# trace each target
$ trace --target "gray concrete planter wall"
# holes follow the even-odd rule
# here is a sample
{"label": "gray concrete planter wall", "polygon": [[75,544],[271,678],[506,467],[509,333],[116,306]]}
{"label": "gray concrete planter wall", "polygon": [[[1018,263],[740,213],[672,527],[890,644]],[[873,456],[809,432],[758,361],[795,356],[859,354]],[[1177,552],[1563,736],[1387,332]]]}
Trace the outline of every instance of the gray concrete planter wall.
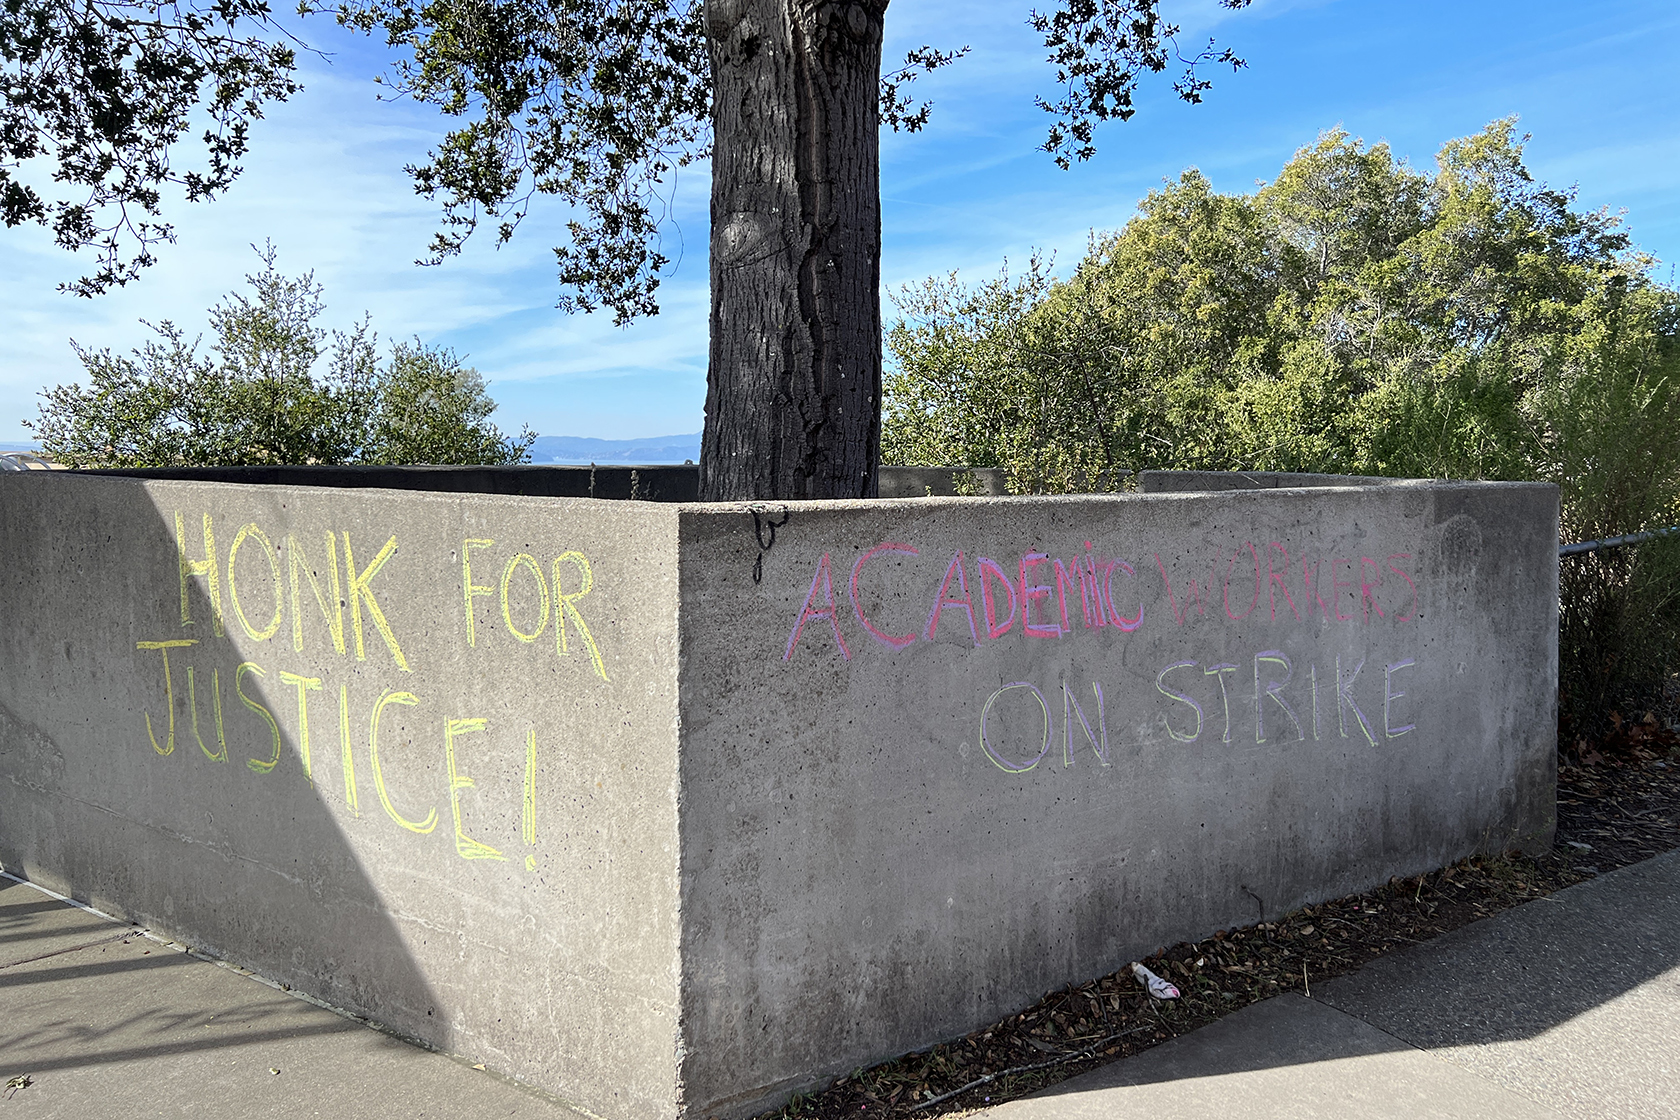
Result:
{"label": "gray concrete planter wall", "polygon": [[932,498],[751,508],[483,494],[144,480],[40,473],[0,476],[0,857],[6,867],[616,1118],[745,1115],[842,1071],[968,1030],[1044,993],[1169,944],[1484,851],[1551,841],[1556,655],[1556,491],[1540,485],[1431,483],[1053,498]]}

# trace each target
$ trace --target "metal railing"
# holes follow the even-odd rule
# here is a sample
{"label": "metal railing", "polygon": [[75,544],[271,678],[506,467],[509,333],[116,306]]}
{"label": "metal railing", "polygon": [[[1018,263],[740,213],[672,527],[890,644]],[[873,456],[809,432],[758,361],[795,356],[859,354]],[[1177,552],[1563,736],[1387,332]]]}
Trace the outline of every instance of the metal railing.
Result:
{"label": "metal railing", "polygon": [[51,464],[36,454],[29,452],[17,452],[0,454],[0,471],[49,470],[53,469]]}
{"label": "metal railing", "polygon": [[1679,526],[1597,540],[1593,540],[1566,545],[1559,548],[1559,558],[1585,554],[1601,550],[1640,543],[1680,532]]}

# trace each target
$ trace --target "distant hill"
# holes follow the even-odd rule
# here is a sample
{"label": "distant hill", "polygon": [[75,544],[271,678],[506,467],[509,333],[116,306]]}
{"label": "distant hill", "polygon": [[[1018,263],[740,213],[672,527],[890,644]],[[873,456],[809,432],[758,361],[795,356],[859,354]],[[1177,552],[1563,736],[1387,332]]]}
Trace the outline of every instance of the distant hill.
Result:
{"label": "distant hill", "polygon": [[538,436],[530,451],[531,463],[578,464],[680,464],[686,461],[698,461],[701,435],[697,433],[625,440],[609,440],[586,437],[562,436]]}

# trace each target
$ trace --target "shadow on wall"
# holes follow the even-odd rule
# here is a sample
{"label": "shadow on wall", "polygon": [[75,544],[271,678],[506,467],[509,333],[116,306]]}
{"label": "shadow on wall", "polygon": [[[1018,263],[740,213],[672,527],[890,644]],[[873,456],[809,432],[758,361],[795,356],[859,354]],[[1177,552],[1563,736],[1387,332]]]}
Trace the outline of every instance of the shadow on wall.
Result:
{"label": "shadow on wall", "polygon": [[[0,635],[0,862],[9,870],[101,909],[117,913],[298,988],[444,1047],[451,1042],[444,1014],[362,860],[382,848],[409,790],[417,727],[372,618],[347,608],[361,625],[339,636],[328,623],[332,596],[347,607],[335,544],[322,535],[308,546],[308,566],[288,572],[268,538],[203,514],[162,508],[146,518],[112,511],[110,487],[57,487],[48,501],[6,503],[0,559],[27,623]],[[362,648],[367,659],[337,658],[326,673],[320,647],[336,642]],[[358,540],[355,563],[367,566],[380,543],[368,537],[367,556]],[[221,560],[212,579],[206,549]]]}
{"label": "shadow on wall", "polygon": [[233,485],[30,472],[0,482],[0,570],[17,573],[17,596],[0,599],[0,861],[31,879],[144,923],[414,1037],[459,1052],[609,1116],[654,1115],[674,1081],[676,875],[666,856],[674,829],[674,634],[646,621],[675,615],[675,578],[644,563],[672,534],[675,512],[642,502],[571,502],[457,492],[404,494],[381,488]]}

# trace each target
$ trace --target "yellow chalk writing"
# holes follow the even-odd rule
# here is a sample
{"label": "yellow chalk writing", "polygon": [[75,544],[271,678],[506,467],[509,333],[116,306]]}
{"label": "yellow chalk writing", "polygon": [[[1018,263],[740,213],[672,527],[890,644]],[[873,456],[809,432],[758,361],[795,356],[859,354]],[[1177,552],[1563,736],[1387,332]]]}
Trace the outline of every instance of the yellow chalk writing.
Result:
{"label": "yellow chalk writing", "polygon": [[261,703],[244,694],[242,686],[243,678],[248,671],[260,679],[266,675],[265,671],[255,663],[246,661],[236,668],[236,693],[243,704],[262,719],[269,727],[272,743],[272,756],[266,761],[253,758],[247,760],[247,765],[253,772],[264,774],[271,772],[280,760],[281,738],[277,723],[271,712]]}
{"label": "yellow chalk writing", "polygon": [[[536,846],[536,733],[534,728],[527,733],[525,778],[523,785],[522,838],[527,845]],[[535,870],[536,864],[535,855],[527,854],[525,860],[526,870]]]}
{"label": "yellow chalk writing", "polygon": [[346,803],[354,816],[359,816],[358,792],[356,783],[351,740],[347,686],[341,684],[340,689],[339,718],[339,727],[341,747],[341,760],[345,784]]}
{"label": "yellow chalk writing", "polygon": [[151,746],[158,755],[167,756],[173,752],[175,745],[175,712],[173,700],[172,678],[168,657],[168,649],[187,647],[196,644],[196,640],[179,639],[156,642],[137,641],[137,650],[156,650],[161,653],[164,673],[165,692],[168,714],[166,746],[159,746],[148,713],[142,712]]}
{"label": "yellow chalk writing", "polygon": [[211,515],[206,511],[201,518],[205,560],[189,561],[187,557],[186,534],[182,514],[178,509],[174,514],[178,552],[181,624],[186,627],[194,624],[189,611],[188,585],[190,576],[207,576],[213,619],[213,631],[216,636],[224,636],[224,627],[220,596],[220,582]]}
{"label": "yellow chalk writing", "polygon": [[463,828],[460,805],[459,790],[475,787],[472,777],[460,772],[456,760],[455,741],[457,737],[486,730],[487,722],[484,718],[459,719],[452,718],[446,721],[446,756],[450,788],[450,799],[455,831],[455,844],[458,855],[466,860],[483,859],[505,860],[505,856],[497,849],[467,836]]}
{"label": "yellow chalk writing", "polygon": [[192,726],[194,735],[204,755],[210,760],[226,762],[228,757],[219,688],[219,670],[212,669],[212,704],[216,735],[219,745],[219,752],[213,753],[209,751],[199,731],[198,710],[196,702],[195,675],[193,667],[189,666],[186,671],[189,690],[189,705],[192,715]]}
{"label": "yellow chalk writing", "polygon": [[419,702],[418,697],[409,692],[395,692],[387,690],[380,697],[373,708],[370,730],[370,760],[377,792],[385,810],[392,820],[404,828],[422,835],[430,833],[436,826],[439,817],[435,808],[431,808],[424,819],[417,823],[402,816],[392,803],[385,784],[379,754],[379,736],[380,718],[387,705],[416,706]]}
{"label": "yellow chalk writing", "polygon": [[[548,624],[551,608],[550,594],[540,566],[534,557],[525,553],[519,553],[510,559],[504,567],[500,582],[500,601],[503,619],[508,631],[520,641],[528,643],[534,642]],[[510,584],[513,574],[522,566],[527,567],[534,576],[540,595],[540,611],[535,629],[528,633],[521,631],[514,623],[511,616],[509,593]]]}
{"label": "yellow chalk writing", "polygon": [[283,670],[280,674],[281,682],[296,686],[299,731],[298,736],[299,752],[304,775],[313,786],[310,741],[306,692],[320,690],[322,682],[319,678],[310,678],[288,672]]}
{"label": "yellow chalk writing", "polygon": [[[230,599],[235,612],[247,634],[255,641],[266,641],[280,628],[283,614],[283,597],[279,564],[271,541],[255,522],[245,524],[239,531],[230,549],[227,575]],[[236,559],[240,548],[248,538],[254,538],[261,544],[271,572],[273,601],[273,614],[271,620],[260,630],[251,623],[243,608],[237,591],[236,576]]]}
{"label": "yellow chalk writing", "polygon": [[[562,656],[569,654],[569,645],[566,633],[568,616],[572,620],[587,651],[595,671],[602,680],[609,680],[602,656],[586,622],[576,605],[577,601],[589,593],[593,585],[592,569],[585,555],[578,551],[567,551],[552,562],[554,594],[556,602],[557,653]],[[580,574],[580,589],[569,596],[562,591],[561,568],[562,563],[571,563]]]}
{"label": "yellow chalk writing", "polygon": [[467,638],[469,647],[475,647],[476,643],[473,601],[474,595],[492,595],[495,589],[489,585],[475,585],[472,581],[469,552],[472,547],[491,547],[494,543],[494,539],[464,539],[461,550],[463,590],[465,607]]}
{"label": "yellow chalk writing", "polygon": [[343,534],[346,570],[349,577],[349,597],[357,660],[365,660],[362,621],[362,607],[364,603],[375,626],[390,650],[399,668],[404,671],[411,671],[388,622],[378,604],[369,585],[371,580],[397,550],[397,541],[394,535],[389,539],[364,571],[357,575],[349,534],[346,530]]}
{"label": "yellow chalk writing", "polygon": [[300,570],[307,579],[319,608],[326,620],[335,650],[342,656],[346,651],[343,615],[343,600],[339,575],[336,536],[328,530],[324,535],[331,581],[331,607],[313,570],[309,567],[305,553],[295,536],[288,537],[287,549],[293,622],[292,626],[294,650],[301,651],[303,647]]}
{"label": "yellow chalk writing", "polygon": [[526,767],[523,794],[522,834],[525,844],[536,845],[536,733],[534,728],[529,730],[527,736]]}

